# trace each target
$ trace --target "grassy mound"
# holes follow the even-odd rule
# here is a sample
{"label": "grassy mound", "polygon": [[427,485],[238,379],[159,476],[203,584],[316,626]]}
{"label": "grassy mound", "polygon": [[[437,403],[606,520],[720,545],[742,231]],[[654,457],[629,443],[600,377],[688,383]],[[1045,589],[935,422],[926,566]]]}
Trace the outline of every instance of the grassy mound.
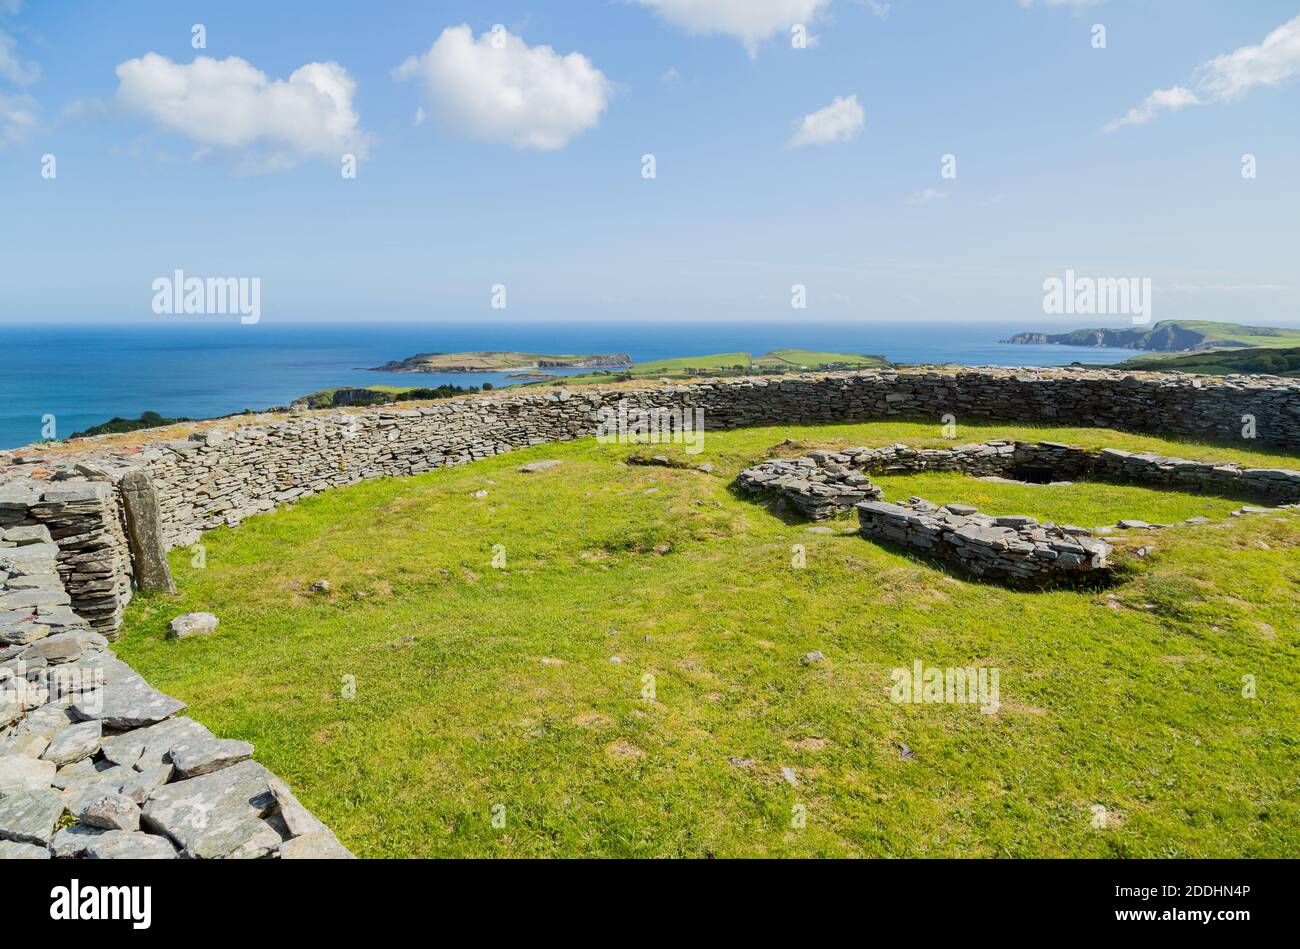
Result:
{"label": "grassy mound", "polygon": [[[946,445],[933,425],[885,423],[709,432],[704,455],[714,472],[623,464],[634,448],[584,441],[529,450],[415,478],[377,481],[330,492],[205,537],[205,568],[185,549],[172,552],[180,596],[140,596],[130,607],[119,652],[156,686],[190,703],[190,714],[223,736],[245,739],[360,856],[1288,856],[1300,846],[1296,785],[1300,700],[1295,631],[1300,627],[1300,518],[1287,513],[1225,517],[1233,501],[1114,485],[1028,486],[935,475],[880,479],[891,499],[910,494],[1093,526],[1128,517],[1163,523],[1205,513],[1215,522],[1141,537],[1157,548],[1125,583],[1106,592],[1019,593],[971,582],[855,535],[848,519],[819,534],[732,493],[730,479],[760,457],[855,444]],[[891,702],[890,671],[919,661],[934,666],[999,669],[1001,708]],[[1015,436],[1294,468],[1295,458],[1087,429],[966,425],[963,442]],[[209,639],[164,640],[166,622],[184,610],[213,610],[222,627]],[[515,471],[521,463],[550,457],[564,464],[532,475]],[[807,567],[792,568],[793,546],[804,545]],[[1243,676],[1254,676],[1257,698],[1242,697]]]}

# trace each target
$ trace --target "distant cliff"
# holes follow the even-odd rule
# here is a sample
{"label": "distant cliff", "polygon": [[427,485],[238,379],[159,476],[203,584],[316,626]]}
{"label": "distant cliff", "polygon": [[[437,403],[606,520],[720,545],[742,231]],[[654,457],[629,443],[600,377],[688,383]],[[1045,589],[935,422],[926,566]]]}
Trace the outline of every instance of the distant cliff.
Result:
{"label": "distant cliff", "polygon": [[1081,329],[1059,334],[1029,332],[1017,334],[1000,342],[1016,344],[1052,344],[1076,346],[1110,347],[1165,352],[1182,352],[1300,345],[1300,330],[1203,321],[1183,321],[1165,320],[1148,327],[1113,329],[1103,328]]}

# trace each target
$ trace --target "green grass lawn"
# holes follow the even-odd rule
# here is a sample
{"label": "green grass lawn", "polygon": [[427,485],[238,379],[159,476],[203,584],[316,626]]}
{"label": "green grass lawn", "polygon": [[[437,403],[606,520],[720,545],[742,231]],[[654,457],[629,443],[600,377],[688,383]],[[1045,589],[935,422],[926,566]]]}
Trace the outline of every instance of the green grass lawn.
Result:
{"label": "green grass lawn", "polygon": [[[633,448],[588,441],[546,446],[409,479],[383,480],[337,490],[205,536],[207,568],[194,569],[189,550],[172,552],[179,596],[139,596],[129,609],[118,653],[220,735],[255,742],[257,755],[360,856],[1293,856],[1300,846],[1297,776],[1300,772],[1300,517],[1278,513],[1226,518],[1234,502],[1131,487],[1006,485],[945,475],[880,478],[890,500],[913,494],[1090,526],[1128,517],[1162,523],[1204,513],[1216,521],[1143,537],[1158,549],[1110,591],[1014,592],[970,581],[854,535],[848,518],[816,534],[729,489],[737,470],[771,454],[790,456],[815,446],[946,444],[933,424],[885,423],[709,432],[703,456],[715,473],[623,465]],[[889,671],[920,660],[928,665],[998,668],[1002,709],[891,703]],[[965,425],[961,442],[1014,435],[1297,468],[1293,457],[1086,429]],[[212,610],[223,622],[210,639],[165,640],[167,621],[184,610]],[[515,467],[540,458],[563,458],[564,466],[525,476]],[[807,568],[791,568],[794,544],[806,546]],[[1242,698],[1242,676],[1254,675],[1259,697]],[[504,546],[506,569],[493,568],[494,545]],[[308,591],[318,578],[333,585],[325,595]]]}

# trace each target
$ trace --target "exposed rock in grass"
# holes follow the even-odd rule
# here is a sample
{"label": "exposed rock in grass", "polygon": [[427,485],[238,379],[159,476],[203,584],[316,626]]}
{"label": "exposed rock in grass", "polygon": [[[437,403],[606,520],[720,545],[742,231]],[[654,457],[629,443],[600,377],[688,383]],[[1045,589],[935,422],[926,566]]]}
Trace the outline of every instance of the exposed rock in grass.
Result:
{"label": "exposed rock in grass", "polygon": [[541,472],[562,465],[564,461],[558,460],[543,460],[518,466],[517,470],[521,473],[528,474]]}
{"label": "exposed rock in grass", "polygon": [[181,639],[199,635],[209,635],[217,629],[220,621],[214,614],[203,612],[191,612],[176,617],[168,625],[168,638],[175,639]]}

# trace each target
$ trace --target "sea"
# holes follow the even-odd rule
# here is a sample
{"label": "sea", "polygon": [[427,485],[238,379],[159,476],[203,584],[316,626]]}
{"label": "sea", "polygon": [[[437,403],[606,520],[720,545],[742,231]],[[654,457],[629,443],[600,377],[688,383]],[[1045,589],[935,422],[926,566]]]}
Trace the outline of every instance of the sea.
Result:
{"label": "sea", "polygon": [[0,324],[0,449],[17,447],[52,436],[60,439],[115,417],[134,418],[149,410],[169,418],[205,418],[287,405],[297,398],[325,388],[390,384],[433,387],[443,384],[502,387],[519,383],[502,373],[432,375],[366,371],[370,367],[426,352],[511,351],[563,354],[628,353],[635,362],[725,352],[761,353],[783,348],[881,355],[894,362],[1040,366],[1115,363],[1135,355],[1131,349],[1002,344],[998,341],[1023,331],[1063,332],[1071,327],[997,323],[753,322],[540,323],[536,322],[251,324],[180,321],[148,324]]}

